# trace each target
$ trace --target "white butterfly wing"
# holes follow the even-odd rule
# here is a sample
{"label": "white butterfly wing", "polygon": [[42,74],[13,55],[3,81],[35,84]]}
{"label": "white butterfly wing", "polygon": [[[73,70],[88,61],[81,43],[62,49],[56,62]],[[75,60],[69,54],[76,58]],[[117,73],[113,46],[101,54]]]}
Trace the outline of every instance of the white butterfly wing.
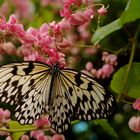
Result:
{"label": "white butterfly wing", "polygon": [[60,70],[58,74],[54,79],[52,94],[55,95],[55,96],[53,100],[54,101],[51,109],[50,108],[50,112],[49,116],[51,123],[51,127],[57,131],[57,132],[61,133],[68,129],[69,126],[72,119],[74,118],[82,120],[92,120],[98,118],[105,118],[111,114],[114,108],[116,102],[112,95],[105,93],[105,92],[104,88],[100,85],[92,78],[84,74],[68,69],[63,69],[65,70]]}
{"label": "white butterfly wing", "polygon": [[22,124],[29,124],[33,123],[34,120],[38,119],[40,115],[44,112],[46,106],[47,98],[48,100],[51,78],[50,71],[51,67],[50,66],[39,63],[33,62],[25,62],[21,63],[14,63],[7,65],[2,66],[0,69],[0,101],[3,102],[8,103],[12,105],[16,105],[15,114],[16,119]]}
{"label": "white butterfly wing", "polygon": [[71,101],[68,99],[70,98],[66,96],[70,94],[69,93],[65,87],[65,83],[62,83],[64,82],[60,79],[61,77],[59,72],[58,74],[54,79],[53,88],[51,94],[54,95],[52,107],[50,108],[49,119],[51,123],[51,127],[59,133],[61,133],[68,129],[69,126],[71,121],[72,116],[74,113],[73,106],[71,105]]}
{"label": "white butterfly wing", "polygon": [[65,84],[65,90],[67,91],[65,97],[70,99],[71,105],[69,102],[69,105],[73,106],[74,110],[75,110],[74,115],[75,118],[82,120],[92,120],[98,118],[105,118],[111,114],[114,109],[116,102],[113,96],[113,95],[106,93],[103,87],[90,77],[85,74],[73,70],[68,69],[62,70],[61,71],[61,80],[63,84],[64,86]]}

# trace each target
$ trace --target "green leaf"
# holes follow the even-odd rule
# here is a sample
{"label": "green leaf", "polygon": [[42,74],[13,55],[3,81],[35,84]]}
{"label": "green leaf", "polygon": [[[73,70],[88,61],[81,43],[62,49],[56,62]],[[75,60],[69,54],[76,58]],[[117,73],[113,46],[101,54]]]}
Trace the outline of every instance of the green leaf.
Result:
{"label": "green leaf", "polygon": [[94,44],[95,45],[96,45],[104,38],[111,33],[117,30],[121,29],[122,26],[120,24],[120,19],[118,19],[109,24],[100,28],[97,30],[95,32],[93,36],[92,41]]}
{"label": "green leaf", "polygon": [[135,20],[140,18],[140,0],[129,0],[129,2],[128,2],[126,7],[120,19],[120,24],[123,25],[126,23],[130,22],[135,21]]}
{"label": "green leaf", "polygon": [[[128,81],[126,87],[127,87],[126,92],[127,90],[127,95],[129,95],[131,97],[136,98],[140,97],[140,63],[134,62],[132,65],[128,78]],[[126,75],[127,65],[126,65],[121,68],[115,73],[111,82],[111,85],[110,86],[113,91],[119,94],[122,92],[122,89],[124,85],[123,80],[125,73]]]}
{"label": "green leaf", "polygon": [[31,125],[22,125],[16,121],[10,121],[9,124],[9,129],[12,130],[13,133],[12,134],[13,139],[15,140],[19,140],[20,137],[28,131],[25,130],[34,129],[35,129],[35,126]]}
{"label": "green leaf", "polygon": [[92,43],[93,41],[94,45],[96,45],[104,38],[115,31],[116,31],[122,28],[125,23],[126,25],[126,23],[135,21],[136,19],[140,19],[140,11],[139,13],[140,7],[140,0],[129,0],[125,9],[124,12],[123,12],[121,17],[109,24],[105,26],[101,27],[97,30],[95,32],[92,38]]}
{"label": "green leaf", "polygon": [[114,129],[113,129],[106,119],[96,119],[98,120],[94,120],[94,122],[96,125],[100,125],[104,130],[105,131],[111,136],[114,137],[118,138],[118,136]]}

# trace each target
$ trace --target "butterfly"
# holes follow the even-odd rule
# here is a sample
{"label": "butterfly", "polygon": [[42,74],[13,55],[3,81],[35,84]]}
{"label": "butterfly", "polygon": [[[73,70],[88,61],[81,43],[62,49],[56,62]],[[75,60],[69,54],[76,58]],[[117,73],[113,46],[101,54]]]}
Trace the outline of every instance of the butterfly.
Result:
{"label": "butterfly", "polygon": [[15,105],[15,118],[22,124],[32,124],[36,120],[40,118],[40,115],[47,111],[51,123],[51,127],[59,133],[62,133],[69,128],[70,124],[73,119],[86,120],[91,120],[101,118],[105,118],[111,114],[114,108],[115,104],[115,100],[112,94],[106,93],[104,88],[91,77],[85,74],[71,69],[65,68],[63,69],[59,67],[59,63],[57,63],[53,66],[38,62],[23,62],[19,63],[14,63],[3,65],[0,69],[0,101],[11,105]]}

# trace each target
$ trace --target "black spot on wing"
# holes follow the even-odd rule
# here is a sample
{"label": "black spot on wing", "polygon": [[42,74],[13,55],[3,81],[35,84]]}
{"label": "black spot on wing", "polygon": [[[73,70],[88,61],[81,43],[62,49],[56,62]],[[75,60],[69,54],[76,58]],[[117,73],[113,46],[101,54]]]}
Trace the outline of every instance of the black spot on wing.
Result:
{"label": "black spot on wing", "polygon": [[83,94],[83,101],[85,102],[89,101],[88,100],[87,96]]}
{"label": "black spot on wing", "polygon": [[18,71],[17,66],[12,67],[14,68],[12,72],[13,75],[17,75],[17,69]]}
{"label": "black spot on wing", "polygon": [[17,88],[18,82],[18,80],[12,82],[12,86]]}
{"label": "black spot on wing", "polygon": [[74,95],[72,94],[73,90],[70,86],[69,88],[69,92],[71,96]]}
{"label": "black spot on wing", "polygon": [[33,79],[31,79],[29,85],[30,86],[32,86],[34,84],[35,80]]}
{"label": "black spot on wing", "polygon": [[32,71],[34,68],[34,66],[32,62],[29,62],[29,63],[28,67],[23,69],[23,70],[27,76],[31,71],[32,73]]}
{"label": "black spot on wing", "polygon": [[82,84],[83,84],[83,81],[79,78],[81,77],[81,73],[77,72],[79,73],[75,74],[75,80],[78,87]]}
{"label": "black spot on wing", "polygon": [[89,82],[88,84],[88,88],[87,89],[89,92],[93,90],[92,85],[93,85],[92,82]]}

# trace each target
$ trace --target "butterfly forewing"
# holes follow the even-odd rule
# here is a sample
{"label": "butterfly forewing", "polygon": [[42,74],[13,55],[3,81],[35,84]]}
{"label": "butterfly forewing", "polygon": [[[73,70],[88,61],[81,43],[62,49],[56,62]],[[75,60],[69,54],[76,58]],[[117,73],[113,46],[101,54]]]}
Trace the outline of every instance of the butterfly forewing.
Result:
{"label": "butterfly forewing", "polygon": [[29,124],[33,123],[34,120],[38,119],[45,109],[46,103],[48,98],[50,86],[51,76],[49,72],[50,72],[50,66],[39,63],[28,62],[25,62],[21,63],[14,63],[6,65],[0,68],[0,101],[3,102],[8,103],[12,105],[15,104],[16,106],[15,112],[15,116],[20,123],[25,124]]}

